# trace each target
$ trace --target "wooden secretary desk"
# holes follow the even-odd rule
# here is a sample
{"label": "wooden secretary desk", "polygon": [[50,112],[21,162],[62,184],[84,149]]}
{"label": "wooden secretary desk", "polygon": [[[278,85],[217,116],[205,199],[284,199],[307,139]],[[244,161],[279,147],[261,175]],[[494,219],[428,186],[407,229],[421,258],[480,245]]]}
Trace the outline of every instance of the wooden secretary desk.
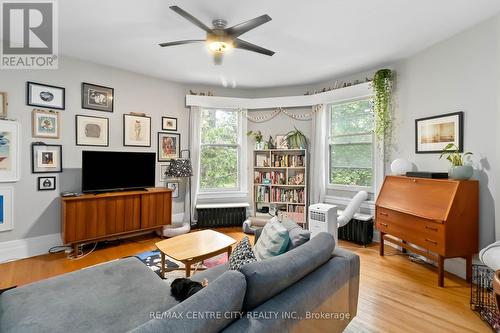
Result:
{"label": "wooden secretary desk", "polygon": [[438,286],[444,287],[444,260],[448,258],[461,257],[466,259],[466,274],[467,282],[471,281],[472,267],[472,256],[478,252],[478,218],[479,196],[479,182],[475,180],[428,179],[399,176],[387,176],[376,201],[376,227],[380,232],[381,237],[380,246],[380,255],[384,256],[384,241],[388,241],[412,252],[419,254],[437,262],[438,270]]}

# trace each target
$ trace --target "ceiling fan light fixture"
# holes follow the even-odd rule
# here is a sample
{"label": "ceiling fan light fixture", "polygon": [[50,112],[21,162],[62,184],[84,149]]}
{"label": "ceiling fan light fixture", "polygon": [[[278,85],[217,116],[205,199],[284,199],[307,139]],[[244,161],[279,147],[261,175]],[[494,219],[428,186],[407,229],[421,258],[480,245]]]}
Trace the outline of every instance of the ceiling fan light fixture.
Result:
{"label": "ceiling fan light fixture", "polygon": [[211,52],[216,53],[224,53],[232,49],[232,44],[224,41],[210,41],[212,42],[208,42],[208,48]]}

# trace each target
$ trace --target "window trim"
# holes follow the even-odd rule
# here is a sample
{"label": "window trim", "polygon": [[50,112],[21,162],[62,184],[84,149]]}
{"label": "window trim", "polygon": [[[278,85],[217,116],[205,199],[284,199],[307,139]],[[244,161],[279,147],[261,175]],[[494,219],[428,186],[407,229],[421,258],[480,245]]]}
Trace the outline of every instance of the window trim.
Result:
{"label": "window trim", "polygon": [[339,101],[332,102],[327,104],[327,115],[328,121],[326,122],[327,132],[326,156],[328,157],[326,160],[326,169],[327,173],[326,178],[326,189],[329,190],[346,191],[351,192],[366,191],[371,194],[376,193],[383,177],[383,158],[384,154],[383,149],[383,142],[380,142],[374,134],[372,134],[373,139],[372,142],[372,168],[373,172],[372,185],[368,186],[335,184],[330,183],[331,167],[331,138],[331,117],[332,107],[336,105],[344,104],[373,98],[373,95],[365,95]]}
{"label": "window trim", "polygon": [[[219,110],[232,112],[236,112],[238,116],[238,140],[236,144],[205,144],[201,143],[201,122],[199,127],[200,135],[200,139],[199,160],[201,164],[201,157],[203,146],[216,147],[228,147],[237,148],[237,186],[230,188],[201,188],[201,176],[198,185],[197,195],[199,199],[221,199],[228,198],[243,197],[248,195],[247,184],[247,179],[246,163],[247,159],[246,152],[246,148],[247,141],[245,133],[246,133],[246,120],[238,110],[229,108],[206,107],[202,107],[200,111],[201,113],[205,110]],[[200,174],[201,172],[201,166],[200,168]]]}

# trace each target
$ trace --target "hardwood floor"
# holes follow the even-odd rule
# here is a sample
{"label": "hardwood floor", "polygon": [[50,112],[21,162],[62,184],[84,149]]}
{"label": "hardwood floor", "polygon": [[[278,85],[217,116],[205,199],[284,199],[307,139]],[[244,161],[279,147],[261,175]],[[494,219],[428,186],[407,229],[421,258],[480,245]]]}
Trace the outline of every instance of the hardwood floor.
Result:
{"label": "hardwood floor", "polygon": [[[391,247],[386,247],[386,257],[379,257],[377,244],[364,248],[341,240],[339,246],[353,251],[361,257],[361,277],[358,313],[345,332],[491,332],[489,328],[469,307],[470,288],[465,281],[452,275],[445,275],[445,288],[438,288],[436,282],[436,270],[433,266],[414,263]],[[88,256],[78,260],[67,260],[65,254],[43,255],[31,258],[0,264],[0,289],[16,285],[22,285],[89,266],[154,249],[154,243],[160,239],[152,235],[147,235],[120,241],[117,245],[100,248]],[[222,228],[216,229],[238,240],[245,237],[240,228]]]}

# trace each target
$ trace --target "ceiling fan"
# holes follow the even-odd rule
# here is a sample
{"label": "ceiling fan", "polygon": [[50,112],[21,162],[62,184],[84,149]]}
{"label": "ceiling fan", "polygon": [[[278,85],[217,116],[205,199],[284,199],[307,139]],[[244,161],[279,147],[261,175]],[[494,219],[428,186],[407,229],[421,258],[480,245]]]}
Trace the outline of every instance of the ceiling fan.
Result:
{"label": "ceiling fan", "polygon": [[237,37],[259,26],[270,21],[271,17],[267,15],[263,15],[231,27],[227,28],[227,21],[220,19],[216,19],[212,21],[213,28],[210,28],[202,22],[184,10],[177,6],[168,7],[189,21],[205,31],[207,35],[206,39],[202,40],[186,40],[171,42],[160,43],[159,46],[163,47],[202,42],[206,42],[208,49],[214,54],[214,63],[219,66],[222,62],[224,53],[233,48],[238,48],[270,56],[272,56],[275,52],[245,41]]}

